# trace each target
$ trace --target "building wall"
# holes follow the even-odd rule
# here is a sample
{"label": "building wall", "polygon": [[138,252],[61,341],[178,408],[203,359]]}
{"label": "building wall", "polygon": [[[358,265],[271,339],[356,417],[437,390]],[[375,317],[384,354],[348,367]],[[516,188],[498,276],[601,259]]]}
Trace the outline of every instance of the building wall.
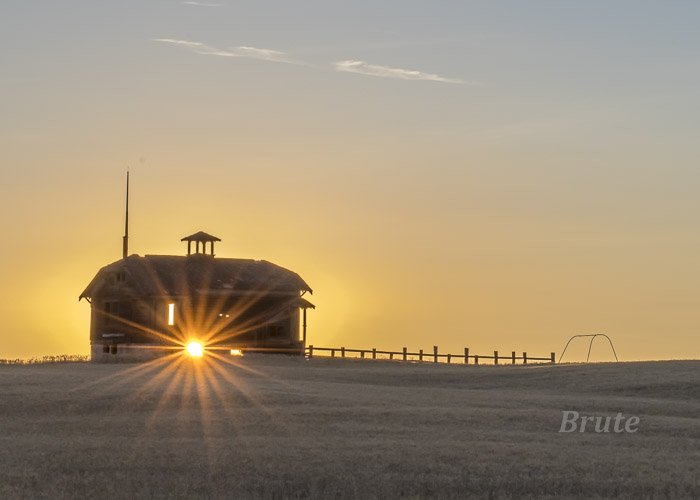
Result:
{"label": "building wall", "polygon": [[301,341],[300,318],[300,309],[295,307],[291,309],[290,316],[290,341]]}
{"label": "building wall", "polygon": [[144,347],[144,344],[116,344],[116,352],[104,352],[103,348],[103,344],[91,344],[91,361],[96,362],[110,363],[127,362],[141,362],[156,359],[173,353],[173,349],[161,348],[154,346]]}
{"label": "building wall", "polygon": [[[91,331],[92,360],[105,362],[120,361],[135,361],[153,358],[163,354],[162,349],[139,348],[139,345],[158,346],[170,345],[168,341],[148,332],[155,331],[173,339],[170,348],[190,339],[206,337],[206,332],[220,331],[216,345],[240,348],[300,348],[300,313],[298,308],[283,306],[296,295],[271,295],[261,297],[251,305],[249,296],[244,295],[232,296],[222,301],[221,297],[212,297],[203,307],[199,299],[158,297],[139,299],[130,294],[121,295],[113,290],[108,294],[94,298],[92,302]],[[106,302],[112,302],[110,308],[114,309],[114,303],[125,304],[124,308],[117,307],[117,312],[128,311],[128,320],[138,325],[129,324],[114,318],[110,319],[104,314]],[[168,325],[168,306],[172,302],[175,306],[175,325]],[[103,337],[104,334],[124,334],[120,337]],[[213,324],[201,318],[214,318]],[[117,353],[113,354],[111,350],[115,344]],[[198,322],[206,323],[198,327]]]}

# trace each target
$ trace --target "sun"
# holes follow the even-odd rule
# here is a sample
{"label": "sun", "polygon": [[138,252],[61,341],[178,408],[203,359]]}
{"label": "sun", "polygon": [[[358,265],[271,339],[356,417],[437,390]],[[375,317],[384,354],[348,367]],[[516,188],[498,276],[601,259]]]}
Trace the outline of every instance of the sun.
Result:
{"label": "sun", "polygon": [[192,341],[187,344],[186,351],[190,357],[203,357],[203,346],[200,342]]}

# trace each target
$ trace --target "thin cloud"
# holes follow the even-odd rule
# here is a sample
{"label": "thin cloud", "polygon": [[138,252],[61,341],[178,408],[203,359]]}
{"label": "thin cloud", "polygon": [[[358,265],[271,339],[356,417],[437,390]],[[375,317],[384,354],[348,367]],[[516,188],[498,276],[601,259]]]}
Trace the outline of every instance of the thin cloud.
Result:
{"label": "thin cloud", "polygon": [[248,46],[241,46],[236,48],[241,57],[246,57],[277,62],[293,62],[286,57],[285,53],[277,50],[257,48]]}
{"label": "thin cloud", "polygon": [[221,49],[199,42],[165,38],[158,38],[153,41],[181,46],[198,54],[224,57],[245,58],[284,63],[291,64],[306,64],[306,63],[288,58],[284,52],[271,49],[259,48],[248,46],[243,46],[227,49]]}
{"label": "thin cloud", "polygon": [[177,45],[193,51],[196,53],[206,55],[214,55],[224,57],[241,57],[241,56],[231,51],[221,50],[199,42],[164,38],[159,38],[157,39],[153,39],[153,41]]}
{"label": "thin cloud", "polygon": [[189,0],[190,1],[183,1],[182,4],[187,5],[195,6],[208,7],[219,7],[223,6],[223,4],[217,3],[211,3],[201,2]]}
{"label": "thin cloud", "polygon": [[408,80],[415,80],[432,81],[446,83],[461,84],[468,83],[460,79],[448,78],[436,74],[426,73],[415,70],[410,70],[370,64],[360,60],[346,60],[333,63],[336,71],[354,73],[378,77]]}

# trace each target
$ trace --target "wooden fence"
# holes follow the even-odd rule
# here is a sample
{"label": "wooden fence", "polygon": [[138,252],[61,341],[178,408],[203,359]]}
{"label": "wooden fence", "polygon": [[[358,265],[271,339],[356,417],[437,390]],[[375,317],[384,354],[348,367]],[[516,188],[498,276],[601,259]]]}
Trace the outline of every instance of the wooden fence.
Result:
{"label": "wooden fence", "polygon": [[493,360],[495,366],[501,362],[513,364],[521,360],[523,365],[529,362],[543,362],[555,363],[555,352],[550,353],[550,357],[536,357],[528,356],[527,352],[523,352],[521,356],[517,356],[515,350],[509,355],[499,355],[499,351],[493,351],[493,355],[480,355],[470,354],[469,348],[464,348],[463,354],[440,353],[437,345],[433,347],[432,352],[424,352],[423,348],[416,352],[409,352],[407,348],[403,347],[402,351],[389,351],[374,349],[351,349],[343,347],[336,348],[320,347],[309,345],[306,349],[306,357],[311,358],[317,356],[335,358],[376,359],[393,360],[407,362],[407,361],[453,363],[469,364],[469,359],[473,360],[473,364],[478,365],[481,360]]}

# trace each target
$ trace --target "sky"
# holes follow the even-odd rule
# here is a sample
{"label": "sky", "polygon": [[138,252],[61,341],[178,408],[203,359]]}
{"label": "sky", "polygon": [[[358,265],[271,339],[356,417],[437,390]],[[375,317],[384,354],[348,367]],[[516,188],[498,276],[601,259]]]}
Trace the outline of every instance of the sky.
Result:
{"label": "sky", "polygon": [[[317,309],[309,313],[309,342],[317,346],[391,349],[440,347],[441,351],[484,353],[522,351],[534,356],[560,352],[570,335],[601,332],[610,335],[621,360],[700,358],[700,144],[696,136],[700,126],[700,6],[697,2],[595,1],[340,1],[4,0],[0,4],[0,274],[0,358],[89,353],[89,305],[77,298],[100,267],[121,258],[125,171],[131,169],[131,253],[184,255],[182,237],[201,229],[219,237],[218,256],[265,259],[298,272],[312,286]],[[607,361],[613,357],[602,343],[593,347],[592,359]],[[585,346],[572,346],[572,360],[585,356]]]}

